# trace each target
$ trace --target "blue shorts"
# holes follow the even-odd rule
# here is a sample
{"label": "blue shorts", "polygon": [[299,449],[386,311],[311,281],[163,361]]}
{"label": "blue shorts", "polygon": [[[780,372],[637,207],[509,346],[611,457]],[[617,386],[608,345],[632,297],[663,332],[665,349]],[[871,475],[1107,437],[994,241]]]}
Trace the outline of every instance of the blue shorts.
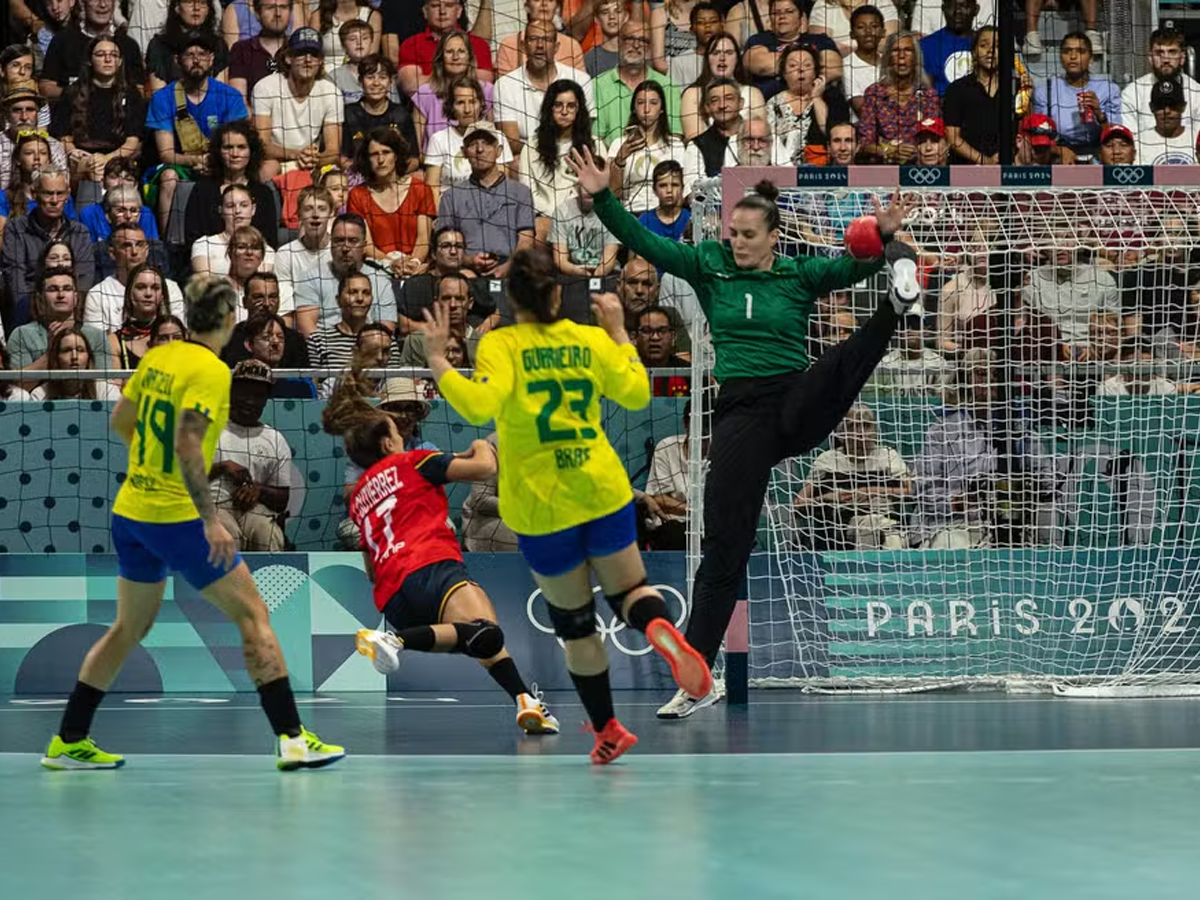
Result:
{"label": "blue shorts", "polygon": [[118,574],[126,580],[141,583],[157,583],[165,580],[170,570],[177,572],[197,591],[203,590],[243,562],[240,554],[236,555],[233,565],[228,569],[210,564],[208,558],[210,547],[205,535],[202,520],[196,519],[178,523],[164,524],[139,522],[113,514],[111,528],[113,544],[118,560]]}
{"label": "blue shorts", "polygon": [[474,583],[470,578],[464,563],[460,560],[444,560],[429,564],[409,574],[404,580],[400,588],[383,609],[384,617],[398,632],[413,627],[441,624],[447,601],[461,588]]}
{"label": "blue shorts", "polygon": [[530,568],[537,574],[547,577],[555,577],[571,571],[591,558],[612,555],[637,542],[635,503],[631,502],[622,508],[604,517],[553,533],[537,536],[518,535],[518,546]]}

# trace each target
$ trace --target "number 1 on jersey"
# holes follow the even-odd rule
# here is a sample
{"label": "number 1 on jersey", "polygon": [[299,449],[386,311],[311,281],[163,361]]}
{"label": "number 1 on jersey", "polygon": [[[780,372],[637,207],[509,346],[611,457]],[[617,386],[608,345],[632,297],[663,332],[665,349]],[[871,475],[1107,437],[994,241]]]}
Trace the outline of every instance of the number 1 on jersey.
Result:
{"label": "number 1 on jersey", "polygon": [[748,320],[752,318],[752,313],[753,297],[751,293],[747,292],[744,296],[746,301],[746,311],[745,315]]}

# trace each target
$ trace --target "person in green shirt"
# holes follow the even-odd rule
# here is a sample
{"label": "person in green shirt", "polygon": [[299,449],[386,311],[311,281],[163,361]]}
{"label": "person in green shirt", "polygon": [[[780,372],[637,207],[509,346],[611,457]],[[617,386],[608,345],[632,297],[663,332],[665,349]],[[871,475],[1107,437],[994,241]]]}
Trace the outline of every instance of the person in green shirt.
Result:
{"label": "person in green shirt", "polygon": [[628,123],[633,93],[641,83],[648,80],[658,83],[663,89],[671,134],[682,134],[680,88],[650,65],[650,36],[644,25],[631,19],[622,26],[619,37],[619,65],[598,75],[593,81],[592,86],[596,119],[593,132],[607,145],[611,145],[622,133]]}
{"label": "person in green shirt", "polygon": [[[872,259],[779,256],[781,222],[775,185],[765,180],[737,203],[732,213],[730,242],[705,241],[693,246],[658,237],[641,225],[607,188],[608,176],[588,153],[573,152],[570,159],[582,189],[594,195],[596,215],[615,238],[651,264],[691,284],[709,325],[715,354],[714,375],[720,386],[713,417],[704,509],[705,521],[701,559],[686,638],[712,665],[733,612],[752,549],[771,469],[781,461],[817,448],[837,426],[886,352],[896,327],[920,300],[915,251],[894,238],[910,208],[896,191],[886,209],[874,199],[874,218],[885,253]],[[892,286],[869,321],[810,366],[805,340],[818,297],[857,284],[882,269],[887,262]],[[715,689],[701,699],[680,693],[658,712],[660,718],[681,718],[720,699]]]}

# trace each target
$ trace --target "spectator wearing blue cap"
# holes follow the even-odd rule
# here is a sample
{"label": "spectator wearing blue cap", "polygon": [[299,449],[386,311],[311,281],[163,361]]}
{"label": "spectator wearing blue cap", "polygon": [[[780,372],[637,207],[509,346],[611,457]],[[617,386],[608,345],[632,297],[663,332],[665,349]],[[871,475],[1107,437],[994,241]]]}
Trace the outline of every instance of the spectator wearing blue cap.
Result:
{"label": "spectator wearing blue cap", "polygon": [[260,79],[252,93],[254,122],[265,148],[264,179],[299,168],[307,170],[338,162],[343,118],[343,97],[333,83],[323,77],[324,62],[321,36],[313,28],[297,28],[288,40],[280,71]]}

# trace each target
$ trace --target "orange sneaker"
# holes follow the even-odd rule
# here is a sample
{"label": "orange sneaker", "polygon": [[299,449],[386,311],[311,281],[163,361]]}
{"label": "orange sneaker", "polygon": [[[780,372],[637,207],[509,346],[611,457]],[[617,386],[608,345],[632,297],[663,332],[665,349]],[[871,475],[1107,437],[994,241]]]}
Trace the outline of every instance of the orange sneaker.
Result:
{"label": "orange sneaker", "polygon": [[712,687],[712,678],[710,670],[703,656],[689,644],[682,634],[669,622],[661,617],[650,622],[645,631],[647,639],[654,649],[668,661],[674,678],[680,689],[693,698],[702,698],[708,695]]}
{"label": "orange sneaker", "polygon": [[630,732],[614,717],[606,725],[600,732],[595,732],[593,726],[588,725],[586,729],[595,734],[595,747],[590,753],[592,763],[599,765],[605,765],[612,762],[634,746],[638,740],[636,736]]}

